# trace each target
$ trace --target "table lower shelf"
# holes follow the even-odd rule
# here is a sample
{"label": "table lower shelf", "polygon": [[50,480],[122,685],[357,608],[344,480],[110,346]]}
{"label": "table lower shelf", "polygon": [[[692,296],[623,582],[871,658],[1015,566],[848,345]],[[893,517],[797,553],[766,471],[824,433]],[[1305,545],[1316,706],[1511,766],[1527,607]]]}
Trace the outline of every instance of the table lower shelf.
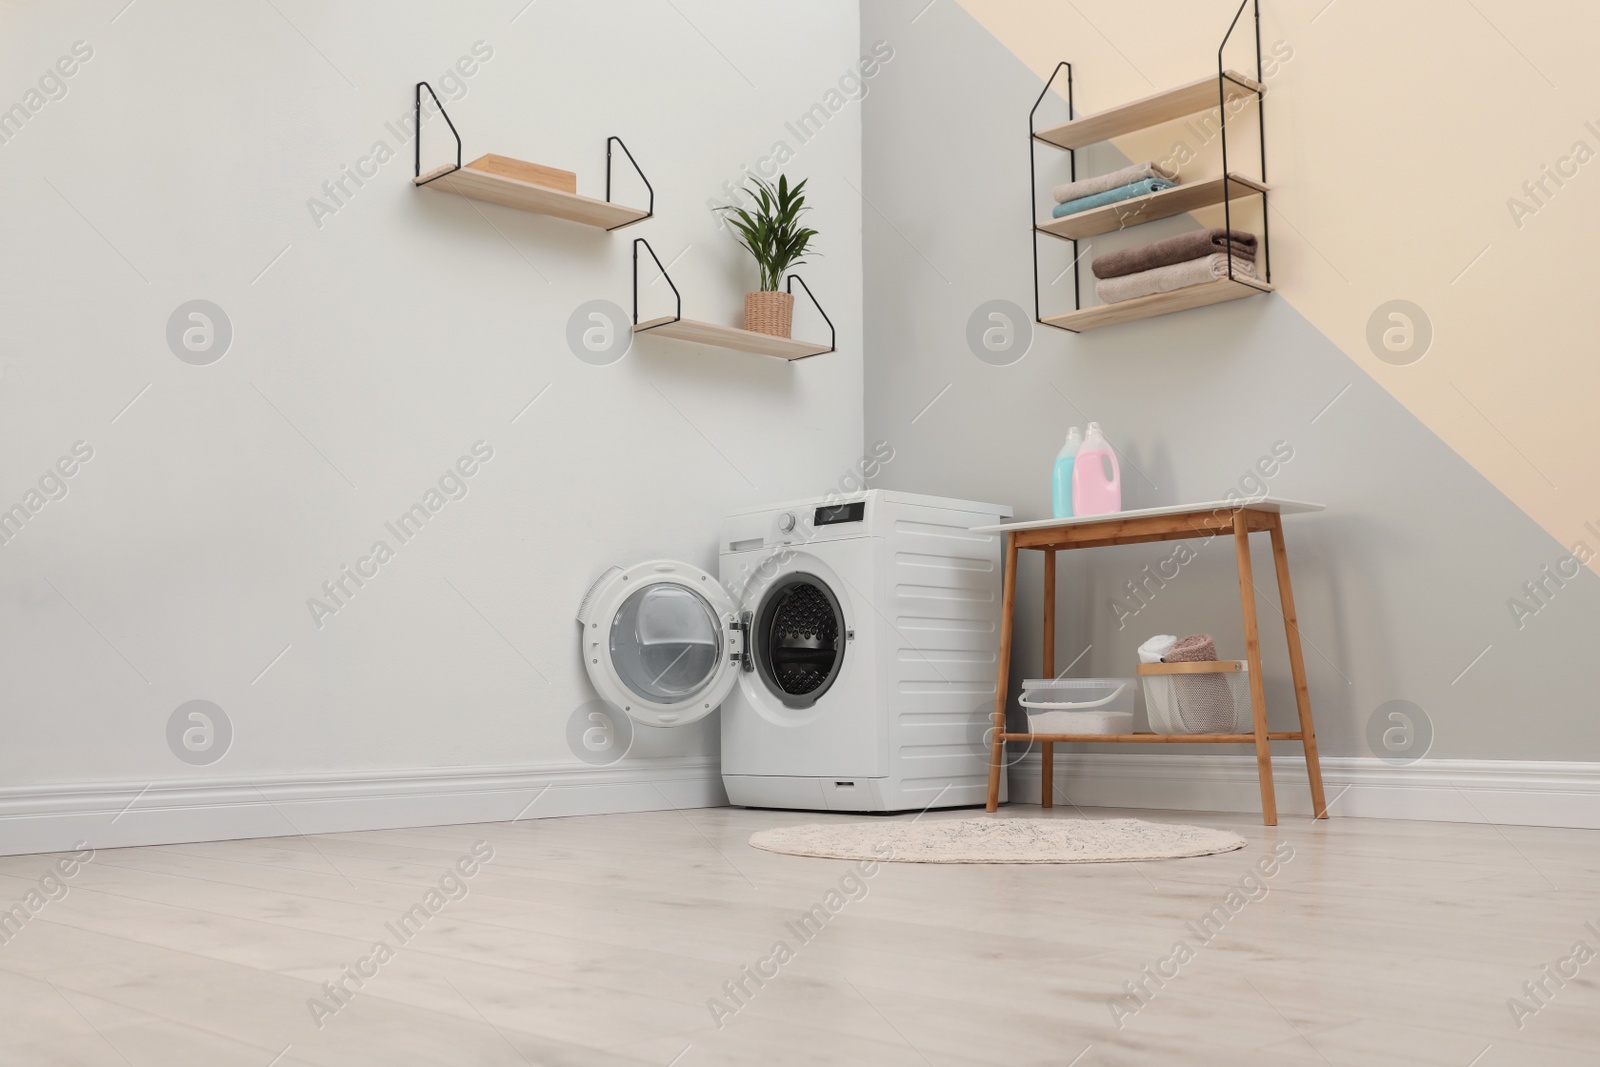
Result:
{"label": "table lower shelf", "polygon": [[[1005,733],[1000,736],[1005,741],[1096,743],[1227,743],[1253,744],[1257,737],[1252,733],[1228,734],[1172,734],[1138,733],[1113,735],[1091,734],[1049,734]],[[1299,731],[1287,732],[1269,732],[1266,737],[1270,741],[1303,740],[1303,733]]]}

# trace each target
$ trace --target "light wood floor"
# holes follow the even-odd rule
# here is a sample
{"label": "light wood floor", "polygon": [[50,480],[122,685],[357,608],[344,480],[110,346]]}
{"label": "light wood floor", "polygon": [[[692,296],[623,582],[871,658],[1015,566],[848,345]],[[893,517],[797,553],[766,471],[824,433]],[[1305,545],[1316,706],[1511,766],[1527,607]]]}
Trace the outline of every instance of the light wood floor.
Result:
{"label": "light wood floor", "polygon": [[[0,1064],[186,1067],[617,1064],[1130,1065],[1592,1066],[1600,1048],[1600,958],[1587,965],[1518,1030],[1506,1001],[1581,941],[1600,951],[1600,850],[1591,831],[1294,818],[1271,830],[1244,816],[1090,810],[1092,818],[1126,815],[1230,827],[1250,840],[1246,852],[1133,866],[885,866],[806,944],[786,925],[820,902],[849,870],[845,862],[783,857],[748,848],[752,830],[828,817],[718,809],[100,851],[0,952]],[[405,945],[388,929],[480,838],[496,856]],[[1292,844],[1295,857],[1205,945],[1189,929],[1279,841]],[[782,940],[795,954],[719,1030],[706,1003]],[[1107,1002],[1183,940],[1196,952],[1119,1031]],[[319,1030],[307,1002],[382,940],[398,948]],[[45,856],[0,859],[0,906],[18,901],[47,869]],[[1081,817],[1074,810],[1010,807],[1001,817]]]}

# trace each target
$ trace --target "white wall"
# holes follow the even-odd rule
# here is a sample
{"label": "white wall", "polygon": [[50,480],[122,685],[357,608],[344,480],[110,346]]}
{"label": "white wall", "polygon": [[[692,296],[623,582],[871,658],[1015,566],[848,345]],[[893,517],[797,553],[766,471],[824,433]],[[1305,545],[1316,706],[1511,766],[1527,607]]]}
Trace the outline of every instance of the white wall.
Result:
{"label": "white wall", "polygon": [[[0,147],[0,215],[4,221],[0,403],[0,507],[19,500],[79,440],[94,454],[0,551],[0,675],[9,726],[0,757],[0,849],[45,847],[66,833],[106,843],[170,834],[145,812],[176,783],[210,780],[278,789],[299,775],[304,799],[383,790],[395,775],[452,782],[471,770],[523,768],[519,788],[578,764],[564,739],[569,713],[593,696],[576,653],[573,616],[587,584],[608,564],[661,555],[712,567],[719,516],[737,506],[828,490],[862,450],[860,106],[847,101],[804,146],[783,123],[821,101],[862,52],[855,2],[756,5],[708,0],[663,2],[232,3],[108,1],[6,6],[0,42],[0,105],[42,103]],[[611,367],[580,362],[564,340],[569,313],[595,297],[629,306],[630,238],[645,235],[671,268],[688,316],[735,323],[755,271],[705,206],[782,139],[797,150],[787,172],[810,180],[822,256],[803,271],[838,328],[839,352],[796,364],[647,338]],[[612,234],[411,186],[411,146],[396,136],[420,77],[438,88],[472,158],[489,151],[578,170],[580,193],[602,196],[605,136],[622,136],[655,186],[657,218]],[[230,751],[209,767],[180,762],[165,738],[173,709],[194,698],[216,702],[234,725]],[[197,297],[219,304],[233,325],[230,350],[209,367],[180,362],[165,339],[169,315]],[[480,440],[494,455],[412,543],[400,545],[384,528]],[[678,778],[714,782],[715,721],[644,738],[616,773],[639,778],[639,757],[677,758]],[[397,555],[319,629],[306,602],[381,538]],[[398,153],[330,215],[307,204],[381,141]],[[92,52],[51,100],[27,93],[80,40]],[[493,802],[437,817],[512,817],[533,792],[494,793]],[[308,802],[299,819],[319,825],[378,825],[383,805],[348,818]],[[261,832],[240,807],[182,835]],[[481,61],[451,99],[440,75],[475,48]],[[426,126],[424,168],[449,156],[444,124]],[[156,788],[113,828],[106,817],[151,782]],[[644,297],[667,307],[664,282]],[[38,820],[71,807],[76,819]]]}

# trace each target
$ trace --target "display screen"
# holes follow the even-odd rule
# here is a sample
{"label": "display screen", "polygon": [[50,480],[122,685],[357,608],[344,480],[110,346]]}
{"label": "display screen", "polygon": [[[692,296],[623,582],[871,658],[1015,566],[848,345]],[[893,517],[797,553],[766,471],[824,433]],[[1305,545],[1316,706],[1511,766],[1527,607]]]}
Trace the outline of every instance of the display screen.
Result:
{"label": "display screen", "polygon": [[816,527],[861,521],[864,519],[865,501],[856,501],[837,505],[816,508],[813,523]]}

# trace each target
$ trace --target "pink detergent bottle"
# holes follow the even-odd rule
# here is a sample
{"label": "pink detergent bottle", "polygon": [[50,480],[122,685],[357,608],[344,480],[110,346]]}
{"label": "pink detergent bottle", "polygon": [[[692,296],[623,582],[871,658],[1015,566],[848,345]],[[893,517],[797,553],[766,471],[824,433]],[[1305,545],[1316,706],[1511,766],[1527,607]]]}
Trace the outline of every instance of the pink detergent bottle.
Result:
{"label": "pink detergent bottle", "polygon": [[1121,492],[1120,471],[1116,455],[1096,423],[1091,422],[1075,458],[1072,485],[1073,515],[1078,517],[1115,513],[1121,511]]}

